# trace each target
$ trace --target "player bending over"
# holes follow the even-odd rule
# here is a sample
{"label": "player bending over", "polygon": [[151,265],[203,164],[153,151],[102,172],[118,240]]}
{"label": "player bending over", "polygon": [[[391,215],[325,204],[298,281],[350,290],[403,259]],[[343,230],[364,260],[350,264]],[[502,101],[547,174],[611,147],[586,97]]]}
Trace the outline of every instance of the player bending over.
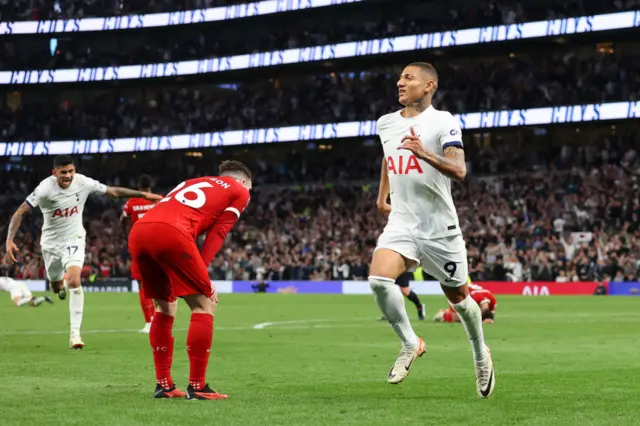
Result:
{"label": "player bending over", "polygon": [[109,187],[97,181],[76,172],[73,159],[69,156],[64,155],[54,158],[53,175],[43,180],[12,216],[6,242],[6,259],[11,263],[16,262],[16,252],[18,248],[14,241],[24,215],[39,206],[44,218],[40,243],[45,264],[46,271],[52,291],[62,300],[66,298],[65,282],[64,278],[66,273],[66,285],[69,291],[70,331],[70,348],[80,349],[85,346],[80,334],[84,305],[84,296],[81,284],[81,272],[85,255],[85,239],[86,233],[83,227],[82,213],[88,196],[93,193],[108,195],[117,198],[142,197],[151,200],[161,200],[159,195],[118,187]]}
{"label": "player bending over", "polygon": [[[396,285],[398,285],[403,295],[415,305],[418,313],[418,320],[425,320],[425,306],[420,300],[418,296],[410,287],[410,281],[413,275],[410,271],[400,275],[396,280]],[[379,319],[382,320],[387,320],[384,316]]]}
{"label": "player bending over", "polygon": [[[130,217],[131,227],[150,210],[154,206],[155,202],[142,198],[131,198],[125,203],[120,220],[122,224]],[[152,300],[145,297],[141,283],[141,279],[137,263],[132,258],[131,273],[132,279],[138,281],[139,293],[139,299],[145,321],[145,325],[141,332],[148,334],[150,330],[152,319],[155,311],[155,307]],[[144,174],[139,177],[137,186],[139,191],[147,192],[151,192],[152,178],[148,175]]]}
{"label": "player bending over", "polygon": [[[415,360],[426,351],[425,342],[415,334],[408,317],[402,295],[395,283],[399,276],[421,264],[425,271],[439,281],[447,298],[460,318],[471,343],[476,373],[477,392],[482,397],[487,397],[492,393],[495,382],[492,358],[489,349],[485,346],[480,309],[470,296],[466,280],[468,268],[465,244],[458,221],[457,213],[451,195],[451,181],[465,179],[466,167],[460,125],[449,112],[436,110],[430,103],[438,85],[438,77],[434,67],[426,63],[419,62],[408,65],[402,72],[397,82],[399,101],[405,109],[383,116],[376,122],[384,153],[377,206],[382,213],[388,216],[388,222],[378,240],[371,264],[369,280],[377,304],[402,342],[401,352],[388,375],[388,382],[394,384],[402,382],[407,376]],[[391,205],[386,201],[390,194]]]}
{"label": "player bending over", "polygon": [[26,305],[34,307],[39,307],[43,302],[53,303],[51,299],[47,296],[41,297],[34,297],[24,282],[17,281],[7,277],[0,277],[0,291],[4,291],[10,293],[10,296],[14,304],[18,307]]}
{"label": "player bending over", "polygon": [[[497,301],[494,295],[488,290],[478,285],[472,283],[469,277],[467,281],[471,298],[477,303],[481,311],[483,323],[493,323],[495,318],[495,310],[497,306]],[[450,323],[455,322],[460,322],[460,319],[454,309],[450,305],[448,309],[442,309],[437,313],[433,319],[436,322],[446,322]]]}
{"label": "player bending over", "polygon": [[[186,389],[186,399],[212,400],[229,398],[210,389],[205,378],[212,344],[215,308],[217,304],[217,294],[210,280],[207,267],[221,247],[226,236],[236,222],[248,203],[251,186],[251,173],[244,164],[234,161],[225,161],[220,165],[219,176],[196,178],[181,183],[133,226],[129,238],[129,248],[133,259],[138,265],[145,297],[153,298],[157,307],[152,323],[149,337],[153,353],[156,378],[155,398],[169,398],[184,397],[185,393],[177,389],[171,375],[174,341],[172,330],[177,307],[177,298],[183,298],[192,311],[186,344],[190,366],[189,383]],[[206,239],[200,252],[196,244],[196,237],[206,233]]]}

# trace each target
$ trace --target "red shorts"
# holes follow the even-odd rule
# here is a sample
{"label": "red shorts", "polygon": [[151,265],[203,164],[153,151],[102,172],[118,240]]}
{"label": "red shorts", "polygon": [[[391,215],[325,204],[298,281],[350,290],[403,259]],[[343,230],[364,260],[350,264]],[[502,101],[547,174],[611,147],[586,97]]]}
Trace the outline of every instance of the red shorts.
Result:
{"label": "red shorts", "polygon": [[177,298],[189,295],[202,294],[208,297],[212,297],[212,288],[207,269],[195,242],[172,226],[164,223],[139,223],[132,228],[129,238],[129,248],[133,261],[137,264],[142,282],[142,288],[147,298],[172,302]]}
{"label": "red shorts", "polygon": [[139,282],[141,281],[141,278],[137,261],[136,260],[132,258],[131,271],[131,278]]}

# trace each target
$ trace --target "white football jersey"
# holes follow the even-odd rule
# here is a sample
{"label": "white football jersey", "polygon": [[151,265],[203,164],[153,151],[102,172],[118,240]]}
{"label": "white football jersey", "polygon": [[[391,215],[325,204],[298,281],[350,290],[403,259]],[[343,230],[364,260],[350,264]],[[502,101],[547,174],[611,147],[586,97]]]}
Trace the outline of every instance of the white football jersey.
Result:
{"label": "white football jersey", "polygon": [[57,183],[55,176],[51,176],[43,180],[33,192],[27,197],[26,202],[33,208],[40,206],[44,219],[41,238],[41,248],[46,249],[56,249],[67,244],[84,244],[86,232],[83,226],[83,213],[85,202],[91,193],[105,194],[107,186],[95,180],[80,174],[76,174],[68,188],[62,189]]}
{"label": "white football jersey", "polygon": [[417,158],[411,151],[397,149],[401,146],[403,137],[411,134],[411,126],[423,143],[425,148],[439,155],[449,146],[462,146],[462,133],[458,122],[449,112],[437,110],[431,106],[414,118],[403,118],[400,111],[382,116],[377,123],[377,128],[384,152],[390,186],[390,196],[392,209],[389,219],[389,226],[411,227],[420,237],[431,239],[461,234],[457,213],[451,196],[451,179],[427,163]]}

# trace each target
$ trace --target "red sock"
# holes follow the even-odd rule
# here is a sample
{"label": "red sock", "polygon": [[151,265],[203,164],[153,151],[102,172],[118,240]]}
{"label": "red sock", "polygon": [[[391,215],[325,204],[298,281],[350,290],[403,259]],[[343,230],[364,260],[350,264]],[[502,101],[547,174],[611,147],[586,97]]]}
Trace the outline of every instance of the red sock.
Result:
{"label": "red sock", "polygon": [[206,373],[212,344],[213,334],[213,324],[214,326],[213,316],[203,313],[192,313],[187,338],[187,350],[190,363],[190,370],[189,383],[194,389],[199,390],[205,387],[206,381]]}
{"label": "red sock", "polygon": [[147,299],[144,294],[142,287],[139,287],[139,295],[140,303],[143,313],[146,324],[147,323],[151,322],[155,312],[155,307],[152,299]]}
{"label": "red sock", "polygon": [[174,317],[169,316],[162,313],[157,313],[153,318],[149,335],[149,339],[152,347],[157,383],[167,389],[171,388],[174,383],[171,376],[171,370],[174,347],[174,339],[172,335],[172,329],[174,321]]}

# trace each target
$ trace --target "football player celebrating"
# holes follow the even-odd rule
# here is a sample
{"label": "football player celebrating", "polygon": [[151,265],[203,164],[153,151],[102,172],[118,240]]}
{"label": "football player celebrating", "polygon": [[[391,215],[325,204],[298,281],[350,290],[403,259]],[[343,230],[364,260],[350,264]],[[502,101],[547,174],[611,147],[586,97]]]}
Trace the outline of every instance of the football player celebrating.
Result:
{"label": "football player celebrating", "polygon": [[425,342],[416,335],[409,320],[402,294],[394,283],[400,275],[421,265],[427,273],[438,280],[445,295],[459,317],[470,342],[475,366],[477,392],[482,398],[490,397],[496,384],[491,353],[485,342],[480,309],[470,296],[466,280],[468,267],[466,249],[451,191],[452,181],[462,181],[466,176],[466,165],[460,123],[448,112],[435,109],[430,103],[438,87],[438,75],[434,67],[428,63],[416,62],[405,67],[397,80],[398,100],[405,108],[381,117],[376,123],[384,154],[377,205],[378,209],[388,217],[388,222],[378,240],[373,256],[368,279],[377,304],[402,343],[401,350],[386,379],[393,385],[402,382],[408,375],[416,359],[426,352]]}
{"label": "football player celebrating", "polygon": [[126,198],[141,197],[152,201],[162,199],[158,195],[125,188],[107,186],[95,180],[76,172],[74,161],[70,156],[63,155],[54,158],[53,175],[43,180],[27,198],[13,215],[8,228],[5,259],[10,263],[15,263],[18,248],[14,241],[24,215],[30,213],[35,208],[39,206],[44,218],[40,243],[47,275],[52,290],[62,300],[66,298],[65,286],[69,289],[70,333],[70,348],[81,349],[85,346],[80,333],[84,307],[84,294],[81,285],[81,273],[85,256],[85,242],[86,232],[83,226],[83,214],[84,206],[90,194],[107,195],[116,198]]}

